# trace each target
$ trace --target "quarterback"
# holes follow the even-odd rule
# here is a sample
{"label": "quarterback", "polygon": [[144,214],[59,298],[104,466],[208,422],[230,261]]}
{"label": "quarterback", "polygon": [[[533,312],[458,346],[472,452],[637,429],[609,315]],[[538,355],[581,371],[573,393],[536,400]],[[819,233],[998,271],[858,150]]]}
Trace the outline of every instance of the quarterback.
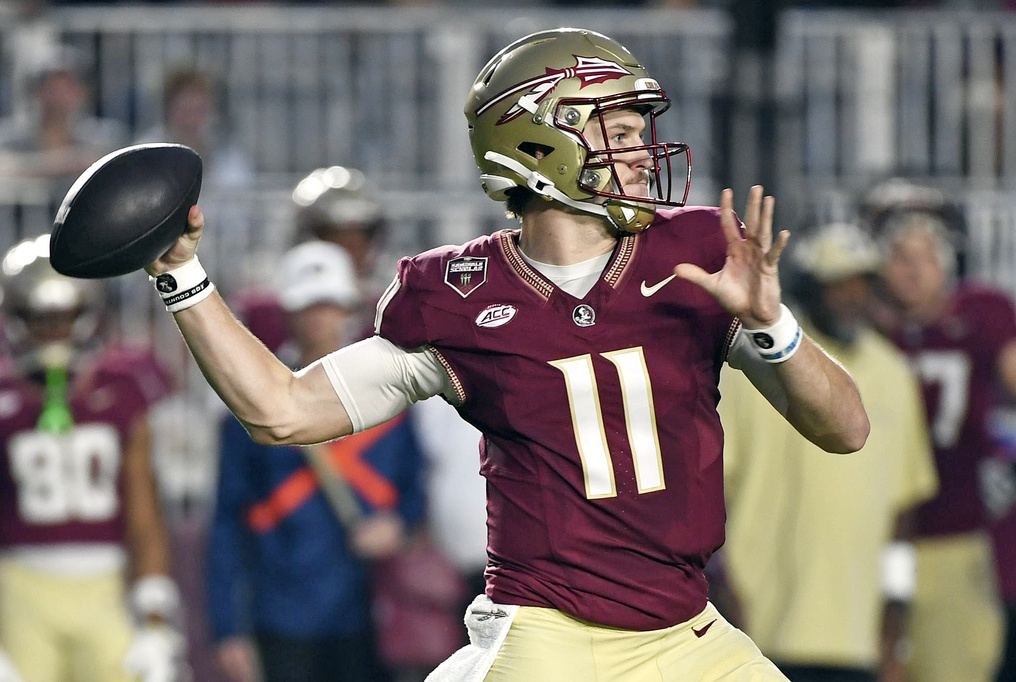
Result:
{"label": "quarterback", "polygon": [[[464,107],[483,189],[521,222],[519,227],[401,260],[396,278],[378,304],[374,336],[294,373],[277,362],[238,324],[210,285],[195,256],[204,217],[192,208],[188,231],[147,272],[201,291],[169,306],[192,352],[213,386],[256,440],[270,444],[324,441],[379,424],[419,400],[441,395],[482,432],[481,469],[488,487],[488,557],[486,592],[474,601],[466,617],[471,643],[432,672],[431,680],[523,681],[785,679],[744,634],[730,626],[708,602],[704,565],[723,541],[722,434],[717,413],[719,369],[725,361],[742,368],[800,432],[827,451],[849,453],[863,446],[870,425],[851,377],[806,336],[781,301],[777,264],[789,234],[772,232],[773,200],[753,187],[741,226],[728,189],[717,208],[687,208],[686,145],[656,140],[656,119],[670,106],[666,94],[625,47],[605,36],[582,29],[555,29],[523,37],[494,56],[478,75]],[[672,195],[672,176],[682,180]]]}

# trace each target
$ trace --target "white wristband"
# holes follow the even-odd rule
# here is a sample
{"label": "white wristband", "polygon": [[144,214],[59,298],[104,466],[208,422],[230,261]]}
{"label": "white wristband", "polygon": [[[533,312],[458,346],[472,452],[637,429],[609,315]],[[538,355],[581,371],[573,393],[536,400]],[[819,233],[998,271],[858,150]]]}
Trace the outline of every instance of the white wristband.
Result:
{"label": "white wristband", "polygon": [[198,303],[208,297],[214,290],[214,286],[208,278],[196,255],[183,265],[170,271],[161,274],[155,277],[149,277],[169,312],[175,313],[186,309]]}
{"label": "white wristband", "polygon": [[916,551],[914,545],[909,542],[899,540],[892,542],[884,548],[882,555],[882,577],[883,593],[887,599],[897,601],[908,601],[913,598],[916,587]]}
{"label": "white wristband", "polygon": [[130,592],[130,602],[135,614],[142,618],[153,616],[158,616],[167,621],[175,618],[180,608],[181,599],[179,590],[174,580],[166,575],[152,574],[140,578],[134,582]]}
{"label": "white wristband", "polygon": [[785,304],[781,304],[781,313],[778,321],[769,327],[761,329],[749,329],[742,326],[743,333],[747,335],[754,348],[764,360],[770,363],[782,363],[791,357],[799,348],[803,334],[801,327],[791,311]]}

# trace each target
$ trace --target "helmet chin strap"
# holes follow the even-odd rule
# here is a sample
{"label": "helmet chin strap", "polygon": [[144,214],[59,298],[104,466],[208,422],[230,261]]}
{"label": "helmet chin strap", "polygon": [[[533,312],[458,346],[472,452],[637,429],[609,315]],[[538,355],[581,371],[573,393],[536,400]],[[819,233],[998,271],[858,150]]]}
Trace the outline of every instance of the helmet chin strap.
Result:
{"label": "helmet chin strap", "polygon": [[538,172],[527,168],[522,164],[511,158],[493,151],[489,151],[484,154],[484,159],[498,164],[526,179],[528,188],[539,195],[546,196],[577,210],[607,218],[613,225],[614,221],[603,205],[590,203],[573,199],[557,189],[553,182]]}

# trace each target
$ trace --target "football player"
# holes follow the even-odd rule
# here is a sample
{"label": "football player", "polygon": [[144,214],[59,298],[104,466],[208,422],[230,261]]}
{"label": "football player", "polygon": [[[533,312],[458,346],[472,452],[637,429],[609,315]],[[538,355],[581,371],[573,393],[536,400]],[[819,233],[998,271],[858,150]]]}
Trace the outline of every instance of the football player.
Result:
{"label": "football player", "polygon": [[150,460],[146,407],[150,400],[134,374],[107,361],[100,340],[104,290],[97,281],[73,279],[57,274],[48,261],[48,235],[17,244],[4,256],[0,278],[5,334],[12,360],[0,375],[0,644],[24,679],[37,682],[173,681],[182,651],[182,638],[174,627],[178,605],[178,589],[169,575],[168,537],[161,516]]}
{"label": "football player", "polygon": [[[396,277],[378,304],[375,335],[295,372],[282,365],[235,321],[195,257],[204,217],[192,207],[187,231],[168,252],[145,268],[163,286],[170,277],[187,296],[167,302],[193,353],[218,393],[256,440],[266,443],[319,442],[382,423],[418,400],[441,394],[483,433],[480,468],[487,481],[489,542],[486,593],[474,600],[467,618],[472,643],[434,670],[433,680],[469,679],[499,681],[785,679],[744,634],[731,626],[708,602],[703,567],[723,541],[722,432],[716,410],[718,372],[724,361],[746,368],[791,423],[825,450],[847,453],[862,447],[869,423],[852,378],[807,337],[781,300],[777,265],[790,234],[772,232],[773,200],[752,188],[742,226],[734,215],[732,192],[724,190],[719,207],[682,207],[687,194],[686,145],[657,141],[655,123],[671,102],[627,48],[610,38],[584,29],[554,29],[523,37],[494,56],[474,82],[464,108],[483,189],[520,219],[521,226],[401,260]],[[671,175],[682,178],[672,192]]]}
{"label": "football player", "polygon": [[955,211],[938,191],[896,178],[874,188],[866,199],[866,213],[887,254],[882,273],[887,306],[881,320],[885,331],[909,357],[921,381],[940,482],[939,495],[918,508],[916,534],[918,582],[910,614],[911,649],[908,670],[914,682],[957,680],[991,681],[1000,651],[1002,617],[985,510],[979,495],[978,468],[995,450],[987,421],[999,398],[999,388],[1016,396],[1016,310],[1003,292],[961,280],[957,271],[962,234]]}
{"label": "football player", "polygon": [[292,199],[296,209],[294,242],[299,243],[313,239],[335,243],[345,249],[353,259],[357,276],[362,281],[372,274],[376,248],[383,235],[384,223],[382,208],[374,190],[361,170],[340,166],[317,168],[302,179],[293,190]]}
{"label": "football player", "polygon": [[334,243],[341,247],[352,257],[361,294],[361,300],[349,325],[355,341],[373,334],[373,312],[374,306],[387,285],[388,272],[379,273],[378,260],[384,258],[384,236],[386,223],[376,189],[361,170],[349,167],[332,166],[316,169],[299,181],[292,193],[292,201],[296,208],[294,238],[295,245],[312,239]]}

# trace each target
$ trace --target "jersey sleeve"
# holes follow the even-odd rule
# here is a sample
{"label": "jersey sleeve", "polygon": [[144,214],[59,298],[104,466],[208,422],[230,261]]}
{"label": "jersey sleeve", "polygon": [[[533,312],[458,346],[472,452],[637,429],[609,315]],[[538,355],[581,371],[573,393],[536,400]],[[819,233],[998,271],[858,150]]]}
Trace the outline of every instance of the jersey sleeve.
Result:
{"label": "jersey sleeve", "polygon": [[449,267],[460,261],[475,261],[482,270],[472,278],[473,286],[488,282],[485,292],[492,286],[488,277],[491,273],[487,267],[494,237],[488,235],[459,246],[445,246],[399,260],[396,277],[378,302],[375,323],[375,333],[404,349],[411,350],[426,346],[442,347],[446,346],[471,345],[472,337],[468,334],[464,337],[461,322],[473,320],[464,311],[463,301],[468,294],[456,293],[448,279]]}
{"label": "jersey sleeve", "polygon": [[427,325],[422,296],[424,289],[419,283],[424,279],[417,259],[407,258],[399,260],[396,277],[378,302],[375,331],[380,336],[405,349],[415,349],[432,342],[433,338]]}
{"label": "jersey sleeve", "polygon": [[984,310],[975,318],[986,322],[980,331],[995,349],[999,350],[1009,342],[1016,339],[1016,311],[1011,301],[1002,292],[983,292],[978,301],[978,306],[983,306]]}

